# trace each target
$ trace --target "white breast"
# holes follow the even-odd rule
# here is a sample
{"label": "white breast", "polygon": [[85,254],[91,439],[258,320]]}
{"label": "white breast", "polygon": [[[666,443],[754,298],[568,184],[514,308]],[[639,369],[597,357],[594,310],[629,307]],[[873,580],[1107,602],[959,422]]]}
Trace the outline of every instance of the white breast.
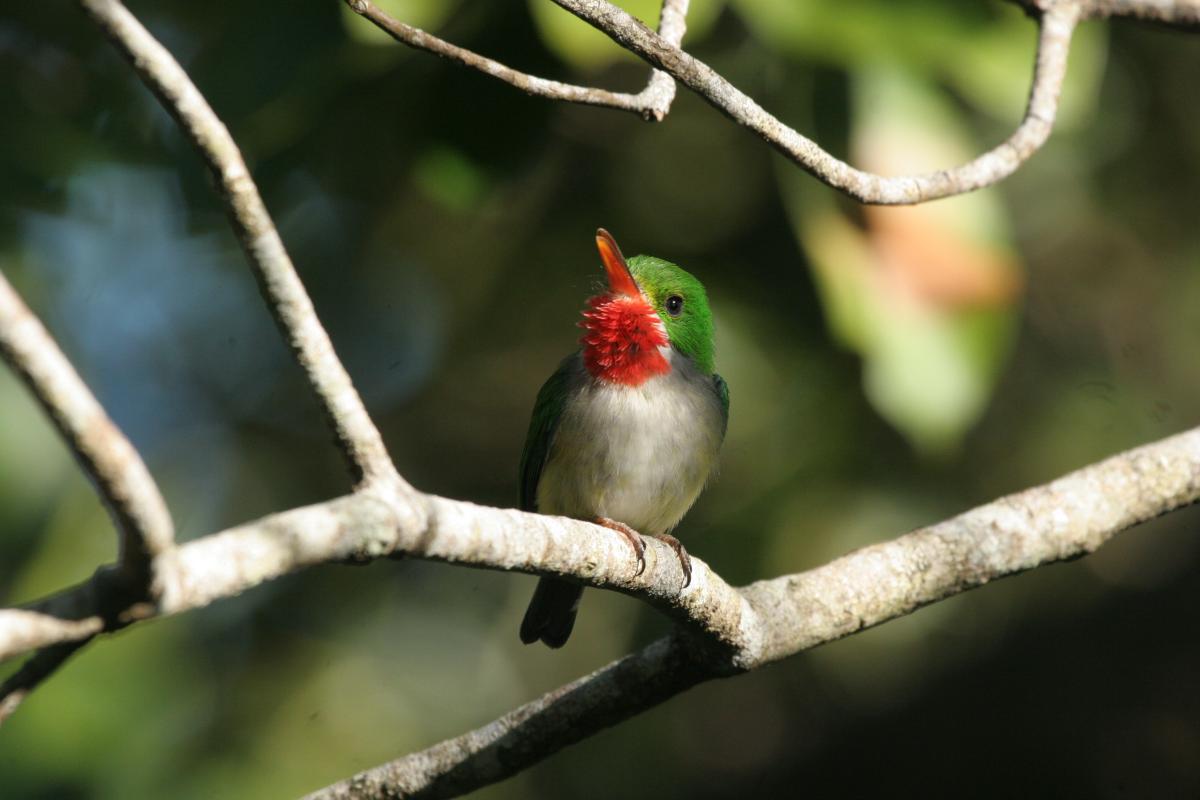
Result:
{"label": "white breast", "polygon": [[539,511],[582,518],[608,517],[625,523],[645,534],[654,535],[671,530],[693,504],[714,466],[723,435],[723,414],[710,377],[696,371],[687,359],[676,357],[671,372],[654,378],[635,388],[582,378],[571,394],[555,434],[536,490]]}

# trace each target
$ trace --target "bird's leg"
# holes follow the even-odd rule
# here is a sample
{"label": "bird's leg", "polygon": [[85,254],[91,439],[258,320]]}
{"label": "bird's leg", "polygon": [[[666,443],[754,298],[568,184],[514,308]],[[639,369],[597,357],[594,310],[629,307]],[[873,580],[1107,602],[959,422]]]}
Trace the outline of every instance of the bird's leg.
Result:
{"label": "bird's leg", "polygon": [[644,552],[645,545],[640,534],[629,525],[606,517],[596,517],[594,523],[620,533],[630,544],[633,548],[637,559],[638,567],[634,577],[640,576],[644,572],[645,566]]}
{"label": "bird's leg", "polygon": [[675,537],[669,534],[664,533],[654,536],[656,538],[672,547],[678,558],[685,578],[683,588],[685,588],[690,584],[692,576],[692,569],[691,560],[683,544]]}

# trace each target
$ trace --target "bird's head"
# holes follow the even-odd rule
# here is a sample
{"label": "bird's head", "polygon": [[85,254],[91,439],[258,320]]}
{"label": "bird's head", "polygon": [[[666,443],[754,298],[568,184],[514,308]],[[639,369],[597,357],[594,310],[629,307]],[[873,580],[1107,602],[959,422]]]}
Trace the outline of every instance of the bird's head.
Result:
{"label": "bird's head", "polygon": [[713,332],[712,317],[703,285],[683,268],[661,259],[642,255],[625,260],[613,236],[603,229],[598,229],[596,243],[608,278],[608,290],[589,299],[582,324],[585,333],[581,340],[585,363],[592,376],[615,383],[636,386],[657,375],[668,373],[675,358],[688,358],[704,374],[713,372]]}

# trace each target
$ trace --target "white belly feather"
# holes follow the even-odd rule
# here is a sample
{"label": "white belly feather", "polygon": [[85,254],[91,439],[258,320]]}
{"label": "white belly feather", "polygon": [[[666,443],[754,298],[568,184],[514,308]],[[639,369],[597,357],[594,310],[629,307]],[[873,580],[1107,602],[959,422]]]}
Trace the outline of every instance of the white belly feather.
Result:
{"label": "white belly feather", "polygon": [[624,523],[649,536],[671,531],[695,501],[714,466],[723,435],[723,419],[719,400],[711,387],[711,377],[696,372],[685,358],[675,358],[672,371],[635,388],[583,379],[566,404],[537,485],[538,511],[581,518],[607,517]]}

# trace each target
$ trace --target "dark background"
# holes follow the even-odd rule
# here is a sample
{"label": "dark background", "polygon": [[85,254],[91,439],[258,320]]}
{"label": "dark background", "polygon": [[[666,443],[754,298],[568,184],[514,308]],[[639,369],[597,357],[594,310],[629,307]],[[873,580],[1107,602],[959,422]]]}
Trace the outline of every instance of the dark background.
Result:
{"label": "dark background", "polygon": [[[690,550],[736,584],[796,571],[1196,424],[1200,281],[1196,199],[1200,180],[1200,37],[1126,22],[1084,24],[1073,54],[1061,124],[1044,152],[996,190],[906,211],[865,210],[835,195],[684,90],[658,126],[621,112],[558,105],[378,37],[336,1],[132,3],[131,7],[184,65],[238,140],[317,308],[404,475],[422,490],[503,507],[516,502],[516,467],[534,393],[575,341],[577,313],[601,276],[591,234],[607,226],[629,254],[647,252],[682,263],[707,284],[718,324],[718,367],[731,386],[732,418],[719,477],[677,531]],[[1200,794],[1197,512],[1184,510],[1118,538],[1093,557],[1007,580],[736,680],[707,684],[480,794],[486,797],[892,795],[1162,797]],[[0,14],[0,267],[42,317],[160,481],[184,540],[350,489],[316,406],[271,323],[197,156],[149,94],[72,3],[19,3]],[[520,646],[515,633],[533,578],[390,560],[362,568],[316,567],[183,617],[143,624],[88,647],[30,699],[0,731],[0,795],[32,798],[289,797],[477,726],[664,633],[665,620],[630,598],[588,591],[574,638],[561,652]],[[1036,30],[1012,5],[972,1],[696,0],[686,46],[784,119],[854,163],[896,173],[951,165],[1000,141],[1020,118]],[[115,555],[115,540],[98,501],[22,386],[0,373],[0,594],[19,604],[80,580]],[[387,5],[400,17],[535,74],[637,91],[647,71],[550,3],[409,2]],[[656,3],[628,6],[653,23]]]}

